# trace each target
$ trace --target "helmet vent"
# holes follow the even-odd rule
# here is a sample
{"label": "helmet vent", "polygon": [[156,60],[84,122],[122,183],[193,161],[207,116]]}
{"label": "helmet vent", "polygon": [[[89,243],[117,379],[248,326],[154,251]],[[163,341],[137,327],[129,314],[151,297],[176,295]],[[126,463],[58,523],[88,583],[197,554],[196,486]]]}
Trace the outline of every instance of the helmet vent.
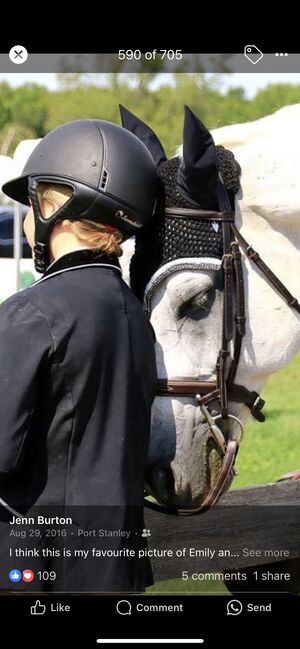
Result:
{"label": "helmet vent", "polygon": [[104,191],[106,190],[108,179],[109,175],[107,170],[105,169],[104,168],[100,184],[100,189]]}

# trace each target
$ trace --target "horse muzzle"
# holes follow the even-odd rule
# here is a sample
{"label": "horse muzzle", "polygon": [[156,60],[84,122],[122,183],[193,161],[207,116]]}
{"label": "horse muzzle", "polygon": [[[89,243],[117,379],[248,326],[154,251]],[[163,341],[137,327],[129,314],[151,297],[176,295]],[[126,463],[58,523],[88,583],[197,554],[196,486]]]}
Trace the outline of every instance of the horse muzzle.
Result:
{"label": "horse muzzle", "polygon": [[168,467],[149,468],[146,475],[146,489],[157,501],[163,507],[178,511],[174,513],[197,513],[207,509],[216,503],[219,498],[229,487],[235,474],[234,465],[243,431],[242,422],[236,417],[230,414],[225,420],[219,415],[213,416],[205,405],[200,405],[201,411],[205,421],[196,427],[188,444],[185,439],[185,448],[177,450],[175,457]]}

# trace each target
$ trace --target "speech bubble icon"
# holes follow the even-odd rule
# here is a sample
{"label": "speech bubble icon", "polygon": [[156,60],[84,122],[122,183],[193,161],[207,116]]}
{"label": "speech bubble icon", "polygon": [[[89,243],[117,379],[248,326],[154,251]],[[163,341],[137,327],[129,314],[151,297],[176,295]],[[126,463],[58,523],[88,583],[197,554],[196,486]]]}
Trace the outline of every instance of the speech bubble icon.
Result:
{"label": "speech bubble icon", "polygon": [[243,608],[242,603],[238,600],[230,600],[227,605],[227,615],[234,615],[232,616],[238,615],[242,612]]}
{"label": "speech bubble icon", "polygon": [[121,600],[117,603],[116,608],[117,612],[121,615],[131,615],[131,607],[132,609],[130,602],[127,600]]}

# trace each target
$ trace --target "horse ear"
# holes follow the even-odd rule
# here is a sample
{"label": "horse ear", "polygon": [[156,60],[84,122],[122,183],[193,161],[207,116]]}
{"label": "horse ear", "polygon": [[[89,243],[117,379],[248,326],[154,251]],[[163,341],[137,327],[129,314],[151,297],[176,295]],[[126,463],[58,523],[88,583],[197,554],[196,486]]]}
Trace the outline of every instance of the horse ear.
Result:
{"label": "horse ear", "polygon": [[162,145],[153,130],[123,106],[119,105],[122,123],[122,126],[137,136],[147,147],[151,154],[156,165],[159,166],[161,162],[166,161],[167,157]]}
{"label": "horse ear", "polygon": [[205,208],[209,208],[216,203],[216,190],[218,175],[216,149],[214,141],[209,131],[205,126],[187,106],[185,106],[185,113],[183,139],[183,157],[178,171],[177,182],[183,194]]}

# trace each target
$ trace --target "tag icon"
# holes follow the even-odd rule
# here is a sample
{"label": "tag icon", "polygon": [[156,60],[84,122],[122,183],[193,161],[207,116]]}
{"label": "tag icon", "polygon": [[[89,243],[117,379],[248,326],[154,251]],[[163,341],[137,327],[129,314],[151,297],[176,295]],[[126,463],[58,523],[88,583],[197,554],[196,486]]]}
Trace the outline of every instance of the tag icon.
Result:
{"label": "tag icon", "polygon": [[244,49],[244,55],[251,63],[255,65],[256,64],[263,58],[263,54],[259,49],[257,46],[252,44],[253,45],[246,45]]}

